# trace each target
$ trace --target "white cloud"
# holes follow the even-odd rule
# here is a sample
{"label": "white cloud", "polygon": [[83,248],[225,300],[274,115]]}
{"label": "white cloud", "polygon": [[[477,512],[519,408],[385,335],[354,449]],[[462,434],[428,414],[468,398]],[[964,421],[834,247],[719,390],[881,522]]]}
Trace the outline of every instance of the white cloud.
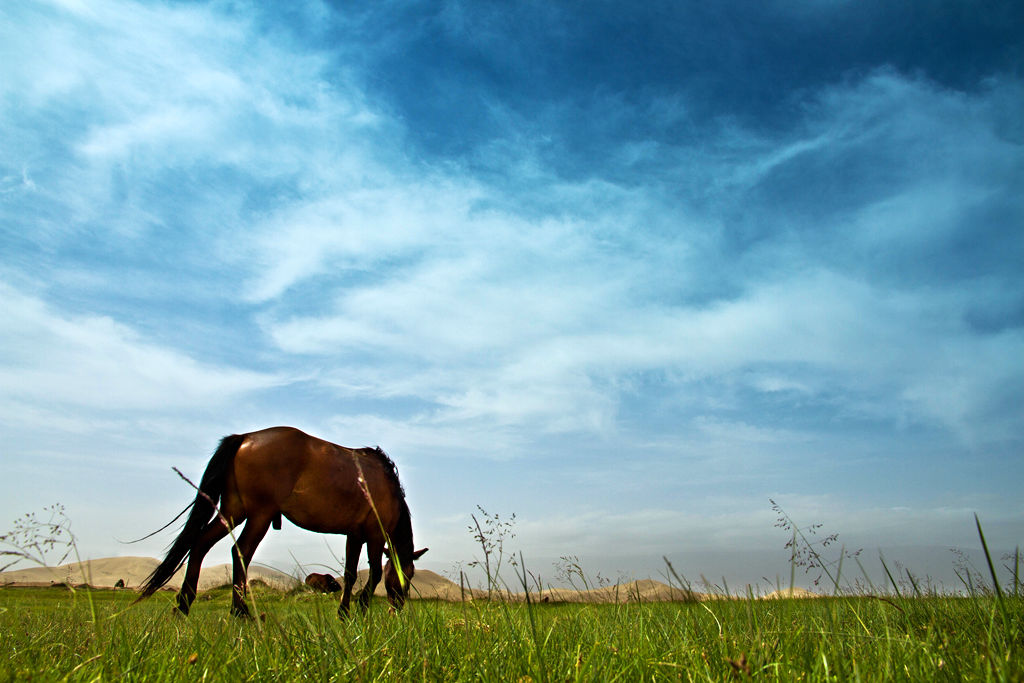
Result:
{"label": "white cloud", "polygon": [[[69,232],[82,223],[136,237],[144,227],[160,226],[186,215],[212,233],[232,232],[224,258],[238,257],[238,235],[251,232],[240,210],[251,194],[247,182],[303,182],[305,191],[321,182],[339,181],[342,168],[357,178],[380,117],[368,108],[360,92],[348,83],[343,68],[331,68],[323,53],[291,50],[285,41],[260,33],[244,12],[227,12],[223,6],[164,6],[109,0],[90,4],[88,13],[73,13],[61,5],[20,4],[0,41],[9,75],[0,86],[0,130],[17,143],[8,148],[5,161],[24,168],[45,195],[51,214],[65,212],[50,228]],[[209,184],[221,175],[235,179],[234,183]]]}
{"label": "white cloud", "polygon": [[[428,255],[417,266],[388,273],[381,284],[353,279],[337,296],[331,314],[266,320],[268,332],[285,351],[342,358],[351,353],[385,364],[347,374],[351,390],[377,396],[406,393],[438,406],[437,420],[493,419],[496,424],[542,424],[553,431],[606,430],[615,422],[618,403],[623,397],[615,385],[635,373],[666,369],[692,381],[755,371],[743,380],[756,390],[843,391],[886,397],[881,405],[860,407],[881,416],[892,411],[917,411],[920,418],[939,421],[956,430],[968,429],[968,417],[981,397],[980,387],[998,379],[983,367],[1006,369],[1007,352],[1021,341],[1011,333],[1000,340],[975,338],[962,322],[963,302],[876,287],[840,273],[813,269],[751,287],[744,296],[704,307],[654,305],[628,290],[634,264],[625,261],[621,274],[576,263],[555,252],[535,257],[529,268],[517,270],[514,264],[530,263],[529,232],[496,234],[494,249],[462,251],[462,256]],[[976,386],[969,397],[961,391],[936,402],[929,387],[936,382],[964,383]],[[974,365],[973,379],[952,359],[970,347],[979,352],[992,346]],[[572,250],[601,257],[584,234],[575,234]],[[934,335],[946,340],[939,346],[928,340]]]}
{"label": "white cloud", "polygon": [[6,284],[0,283],[0,293],[5,302],[6,319],[0,335],[0,389],[5,399],[43,406],[82,411],[91,414],[122,410],[139,411],[194,410],[230,401],[240,395],[281,384],[281,378],[257,372],[202,363],[178,351],[147,341],[128,326],[102,316],[65,314],[54,310],[45,303]]}
{"label": "white cloud", "polygon": [[345,271],[374,272],[389,276],[386,263],[428,249],[442,250],[447,243],[456,248],[461,245],[460,228],[465,227],[472,202],[478,193],[473,187],[442,176],[430,181],[414,180],[404,183],[392,172],[379,167],[373,159],[367,159],[360,169],[332,169],[322,181],[332,188],[327,197],[295,202],[253,227],[257,236],[251,249],[258,268],[252,269],[249,298],[259,303],[278,298],[294,285]]}

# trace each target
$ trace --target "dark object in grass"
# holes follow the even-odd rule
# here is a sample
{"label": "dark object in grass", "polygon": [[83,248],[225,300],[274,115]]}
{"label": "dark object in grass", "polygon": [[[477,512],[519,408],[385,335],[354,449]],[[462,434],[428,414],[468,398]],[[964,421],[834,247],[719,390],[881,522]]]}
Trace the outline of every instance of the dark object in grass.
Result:
{"label": "dark object in grass", "polygon": [[[282,515],[301,528],[319,532],[347,535],[343,593],[338,614],[347,615],[362,546],[366,544],[370,570],[369,580],[356,598],[365,611],[383,574],[390,605],[399,609],[404,603],[414,571],[413,562],[427,550],[414,550],[410,513],[394,462],[379,448],[350,449],[310,436],[292,427],[277,427],[255,432],[224,437],[207,466],[185,525],[164,559],[144,583],[138,601],[155,593],[188,560],[186,575],[178,595],[177,609],[186,615],[195,596],[202,561],[209,550],[235,526],[246,522],[233,550],[233,583],[232,615],[250,616],[246,600],[246,571],[256,548],[272,525],[278,528]],[[384,552],[390,555],[382,573],[381,563]]]}
{"label": "dark object in grass", "polygon": [[342,588],[333,575],[322,573],[311,573],[304,580],[305,585],[317,592],[328,593],[339,592]]}

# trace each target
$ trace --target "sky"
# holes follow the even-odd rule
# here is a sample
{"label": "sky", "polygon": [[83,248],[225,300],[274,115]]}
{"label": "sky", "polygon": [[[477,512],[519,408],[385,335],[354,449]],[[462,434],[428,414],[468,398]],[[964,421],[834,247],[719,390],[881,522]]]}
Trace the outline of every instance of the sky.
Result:
{"label": "sky", "polygon": [[[857,550],[869,576],[884,557],[955,589],[953,547],[977,552],[976,513],[996,554],[1024,544],[1024,11],[1018,1],[917,3],[835,0],[780,2],[135,2],[128,0],[51,0],[0,6],[0,483],[0,525],[58,501],[66,507],[81,556],[162,555],[174,532],[126,545],[170,520],[193,496],[172,466],[197,480],[221,436],[285,424],[347,446],[381,445],[399,465],[425,567],[450,576],[482,556],[467,528],[481,511],[516,521],[505,547],[543,579],[554,580],[562,556],[607,579],[660,578],[666,556],[680,573],[738,584],[789,581],[788,531],[776,527],[772,499],[796,521]],[[340,564],[344,542],[286,525],[265,540],[254,559],[282,569]],[[207,563],[228,561],[224,542]]]}

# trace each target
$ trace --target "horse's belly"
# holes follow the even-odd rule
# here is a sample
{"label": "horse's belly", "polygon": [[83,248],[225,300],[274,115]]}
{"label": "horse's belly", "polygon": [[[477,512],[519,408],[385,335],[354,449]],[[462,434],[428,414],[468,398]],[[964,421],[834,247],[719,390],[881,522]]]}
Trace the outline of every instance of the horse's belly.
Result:
{"label": "horse's belly", "polygon": [[315,532],[348,534],[364,526],[367,517],[368,507],[365,501],[350,494],[341,494],[337,491],[326,491],[298,488],[281,504],[281,512],[290,521],[298,526]]}

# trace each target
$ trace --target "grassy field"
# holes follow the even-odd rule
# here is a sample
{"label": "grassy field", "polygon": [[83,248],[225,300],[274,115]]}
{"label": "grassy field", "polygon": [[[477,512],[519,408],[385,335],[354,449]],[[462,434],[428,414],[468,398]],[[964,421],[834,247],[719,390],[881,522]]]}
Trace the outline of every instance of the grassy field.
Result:
{"label": "grassy field", "polygon": [[509,680],[513,681],[638,680],[915,680],[1024,680],[1024,601],[1019,597],[851,597],[769,601],[717,600],[700,603],[660,603],[612,605],[411,602],[400,615],[388,613],[386,602],[378,598],[367,615],[339,621],[334,598],[305,592],[279,593],[254,588],[254,608],[261,618],[243,622],[228,616],[229,590],[221,588],[201,596],[188,619],[171,614],[171,593],[164,593],[133,607],[131,591],[70,590],[63,588],[0,588],[0,680],[358,680]]}

